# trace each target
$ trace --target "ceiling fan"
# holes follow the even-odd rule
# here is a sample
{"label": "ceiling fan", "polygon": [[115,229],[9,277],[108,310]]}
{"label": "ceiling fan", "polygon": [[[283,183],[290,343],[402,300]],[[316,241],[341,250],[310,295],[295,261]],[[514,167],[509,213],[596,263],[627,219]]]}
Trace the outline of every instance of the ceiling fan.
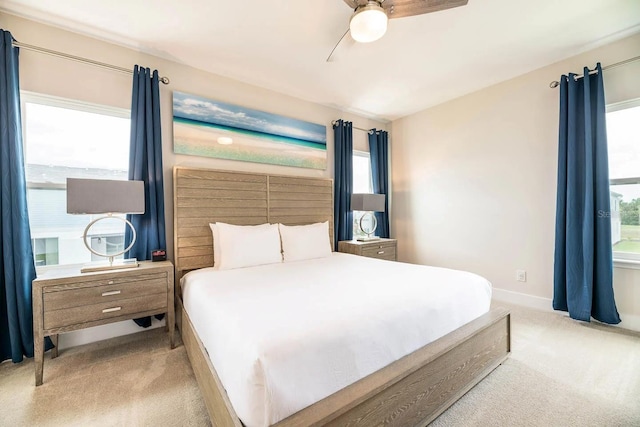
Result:
{"label": "ceiling fan", "polygon": [[388,19],[393,19],[424,14],[466,5],[469,0],[343,0],[354,12],[350,19],[349,29],[345,32],[331,52],[326,62],[329,62],[335,50],[349,32],[354,41],[364,43],[375,41],[382,37],[386,33]]}

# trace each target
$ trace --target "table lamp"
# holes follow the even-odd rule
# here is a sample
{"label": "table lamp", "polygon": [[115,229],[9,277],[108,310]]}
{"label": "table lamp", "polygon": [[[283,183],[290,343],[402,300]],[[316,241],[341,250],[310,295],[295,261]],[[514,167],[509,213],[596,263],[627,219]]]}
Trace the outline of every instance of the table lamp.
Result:
{"label": "table lamp", "polygon": [[[144,181],[135,181],[67,178],[67,214],[106,214],[90,222],[86,227],[83,234],[84,243],[88,250],[95,255],[108,258],[108,263],[92,263],[84,266],[80,272],[88,272],[138,267],[137,259],[115,260],[117,256],[125,254],[132,248],[136,240],[136,231],[131,222],[121,217],[112,214],[143,214],[145,210]],[[87,238],[89,229],[97,223],[106,219],[115,219],[123,221],[132,230],[132,241],[124,250],[116,253],[102,253],[92,248]]]}
{"label": "table lamp", "polygon": [[[379,240],[379,237],[373,236],[374,233],[377,227],[377,220],[373,212],[385,212],[385,194],[356,193],[351,195],[351,211],[365,211],[365,214],[360,218],[359,227],[362,232],[368,236],[364,237],[359,237],[355,240],[362,241]],[[372,226],[370,230],[365,230],[363,226],[363,221],[367,215],[371,219]]]}

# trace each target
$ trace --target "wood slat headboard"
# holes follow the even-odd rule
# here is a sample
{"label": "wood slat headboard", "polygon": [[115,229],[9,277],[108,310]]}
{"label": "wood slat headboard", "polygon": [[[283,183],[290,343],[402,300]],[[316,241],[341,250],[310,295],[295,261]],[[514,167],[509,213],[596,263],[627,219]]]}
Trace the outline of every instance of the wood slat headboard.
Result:
{"label": "wood slat headboard", "polygon": [[329,221],[330,241],[333,247],[333,180],[324,178],[310,178],[205,169],[175,166],[174,171],[174,251],[176,274],[177,280],[188,270],[213,266],[213,240],[209,223],[222,222],[239,225],[256,225],[266,223],[282,223],[286,225],[301,225]]}

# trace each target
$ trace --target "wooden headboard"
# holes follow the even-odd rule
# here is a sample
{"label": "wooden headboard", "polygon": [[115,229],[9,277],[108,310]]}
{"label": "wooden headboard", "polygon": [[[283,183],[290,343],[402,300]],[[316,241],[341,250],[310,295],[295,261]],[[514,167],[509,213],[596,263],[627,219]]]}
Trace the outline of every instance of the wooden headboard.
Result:
{"label": "wooden headboard", "polygon": [[205,169],[175,166],[174,171],[174,255],[177,280],[188,270],[213,266],[213,253],[212,234],[208,223],[221,222],[239,225],[256,225],[266,223],[282,223],[286,225],[301,225],[329,221],[330,239],[333,247],[333,180],[324,178],[310,178]]}

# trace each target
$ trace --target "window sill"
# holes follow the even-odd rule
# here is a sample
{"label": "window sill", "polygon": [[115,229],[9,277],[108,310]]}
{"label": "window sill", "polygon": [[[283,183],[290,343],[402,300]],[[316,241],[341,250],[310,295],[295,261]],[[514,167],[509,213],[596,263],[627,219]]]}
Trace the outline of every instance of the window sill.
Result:
{"label": "window sill", "polygon": [[640,260],[623,259],[619,258],[615,259],[614,257],[613,264],[614,268],[631,269],[640,270]]}

